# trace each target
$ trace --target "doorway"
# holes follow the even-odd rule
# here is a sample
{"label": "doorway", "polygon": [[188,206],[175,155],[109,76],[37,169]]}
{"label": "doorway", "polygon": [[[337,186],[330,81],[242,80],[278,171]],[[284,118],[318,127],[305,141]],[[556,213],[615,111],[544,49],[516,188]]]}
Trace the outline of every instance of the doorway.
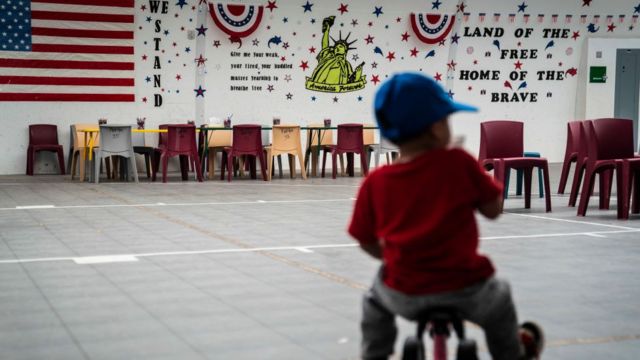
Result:
{"label": "doorway", "polygon": [[634,131],[634,149],[638,149],[638,119],[640,95],[640,49],[617,49],[615,82],[615,94],[614,117],[632,119]]}

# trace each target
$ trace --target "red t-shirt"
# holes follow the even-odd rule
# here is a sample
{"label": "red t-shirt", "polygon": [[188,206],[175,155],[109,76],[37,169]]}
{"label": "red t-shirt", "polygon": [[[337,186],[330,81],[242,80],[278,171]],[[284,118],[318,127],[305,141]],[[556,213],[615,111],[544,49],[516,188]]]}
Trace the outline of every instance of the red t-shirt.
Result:
{"label": "red t-shirt", "polygon": [[386,285],[398,291],[413,295],[446,292],[464,288],[490,277],[495,271],[488,257],[478,254],[479,236],[474,212],[480,204],[495,200],[503,189],[481,167],[471,155],[460,149],[438,149],[429,151],[408,163],[400,163],[382,167],[371,173],[365,180],[360,188],[351,223],[348,229],[349,233],[362,244],[378,242],[382,243],[384,268],[383,279]]}

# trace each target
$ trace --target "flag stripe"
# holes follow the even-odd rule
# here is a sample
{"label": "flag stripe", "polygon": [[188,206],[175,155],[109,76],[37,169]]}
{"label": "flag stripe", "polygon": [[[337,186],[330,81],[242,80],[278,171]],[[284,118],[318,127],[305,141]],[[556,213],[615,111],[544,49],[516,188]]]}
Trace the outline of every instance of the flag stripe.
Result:
{"label": "flag stripe", "polygon": [[60,52],[62,51],[72,53],[83,53],[106,54],[134,54],[134,47],[115,46],[99,46],[73,45],[51,44],[33,44],[31,49],[35,52]]}
{"label": "flag stripe", "polygon": [[134,31],[134,24],[126,23],[113,23],[105,22],[107,23],[92,21],[88,21],[46,20],[32,20],[32,27],[42,27],[66,29],[95,30],[120,31]]}
{"label": "flag stripe", "polygon": [[0,85],[4,84],[9,85],[9,84],[30,85],[71,85],[94,86],[134,86],[134,79],[130,78],[109,78],[75,77],[53,77],[31,76],[0,76]]}
{"label": "flag stripe", "polygon": [[33,20],[61,20],[84,21],[98,21],[105,22],[128,23],[134,23],[134,15],[128,15],[105,14],[97,13],[86,13],[66,12],[44,11],[38,11],[34,10],[31,14]]}
{"label": "flag stripe", "polygon": [[[133,79],[135,76],[135,72],[128,70],[96,70],[74,69],[56,69],[55,73],[48,69],[42,69],[30,68],[26,73],[24,69],[18,68],[0,68],[0,76],[22,76],[45,77],[64,77],[93,78],[124,78]],[[6,89],[5,89],[5,91],[11,91]]]}
{"label": "flag stripe", "polygon": [[129,8],[107,7],[102,6],[80,5],[72,5],[50,4],[32,4],[31,11],[49,11],[60,12],[83,13],[93,13],[110,14],[131,15],[135,15],[135,8]]}
{"label": "flag stripe", "polygon": [[26,68],[57,69],[82,69],[105,70],[134,70],[134,62],[112,62],[80,61],[50,60],[11,59],[0,59],[0,67]]}
{"label": "flag stripe", "polygon": [[134,0],[32,0],[31,3],[44,3],[55,4],[78,5],[88,5],[110,7],[128,7],[130,8],[134,7]]}
{"label": "flag stripe", "polygon": [[96,30],[66,29],[39,27],[32,27],[32,35],[54,36],[61,37],[86,38],[115,39],[134,39],[134,31],[118,31]]}
{"label": "flag stripe", "polygon": [[131,102],[135,101],[135,95],[131,94],[88,94],[84,93],[72,94],[38,93],[0,93],[0,101],[68,101],[91,102]]}
{"label": "flag stripe", "polygon": [[[133,46],[131,39],[114,39],[92,38],[78,38],[62,37],[40,36],[32,36],[32,44],[48,44],[46,45],[62,44],[92,46],[121,46],[128,47]],[[132,56],[130,54],[126,56]]]}

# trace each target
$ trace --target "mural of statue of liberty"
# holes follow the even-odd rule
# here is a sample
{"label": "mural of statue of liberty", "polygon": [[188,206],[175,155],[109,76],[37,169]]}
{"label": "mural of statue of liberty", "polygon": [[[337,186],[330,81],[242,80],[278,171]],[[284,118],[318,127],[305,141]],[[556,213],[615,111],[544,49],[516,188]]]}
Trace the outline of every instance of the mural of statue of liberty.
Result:
{"label": "mural of statue of liberty", "polygon": [[[318,64],[310,77],[307,77],[306,88],[310,90],[329,92],[345,92],[363,89],[366,82],[365,76],[361,75],[365,63],[363,62],[354,69],[347,59],[347,51],[356,49],[349,47],[357,41],[348,42],[350,34],[348,34],[344,40],[340,31],[338,41],[329,35],[331,27],[333,26],[335,17],[331,16],[324,19],[322,25],[323,36],[322,39],[322,49],[317,56]],[[330,45],[330,38],[333,42],[333,46]]]}

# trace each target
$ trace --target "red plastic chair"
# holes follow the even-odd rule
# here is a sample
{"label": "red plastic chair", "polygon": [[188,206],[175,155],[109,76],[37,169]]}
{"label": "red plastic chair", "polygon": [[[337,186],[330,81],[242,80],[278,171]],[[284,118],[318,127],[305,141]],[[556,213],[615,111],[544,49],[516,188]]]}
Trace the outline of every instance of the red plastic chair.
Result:
{"label": "red plastic chair", "polygon": [[551,212],[551,202],[549,186],[549,176],[548,163],[545,158],[540,158],[524,157],[523,132],[523,123],[515,121],[490,121],[481,123],[481,131],[479,160],[482,166],[488,170],[494,169],[494,177],[499,181],[504,183],[506,178],[506,173],[512,169],[519,169],[523,170],[525,187],[525,208],[530,208],[532,171],[534,167],[542,168],[544,179],[544,187],[546,211]]}
{"label": "red plastic chair", "polygon": [[[198,181],[202,182],[203,180],[196,141],[196,129],[194,125],[184,124],[166,125],[167,130],[166,137],[163,141],[162,132],[160,138],[162,142],[158,148],[161,153],[160,159],[162,162],[163,183],[167,181],[167,167],[169,158],[179,155],[181,156],[181,167],[183,175],[183,180],[185,180],[185,174],[188,168],[184,163],[188,158],[190,164],[194,165]],[[154,178],[156,172],[158,168],[154,168]]]}
{"label": "red plastic chair", "polygon": [[[164,148],[168,140],[168,132],[160,132],[159,134],[157,147],[154,148],[154,152],[152,162],[152,181],[156,181],[156,173],[159,168],[161,155]],[[159,124],[159,130],[166,130],[169,125],[167,124]],[[181,171],[182,169],[182,162],[181,164]],[[183,179],[184,181],[184,176]]]}
{"label": "red plastic chair", "polygon": [[65,174],[64,158],[63,153],[63,147],[59,143],[58,138],[57,125],[41,124],[37,124],[33,125],[29,125],[29,143],[27,151],[27,162],[26,175],[33,175],[35,158],[36,153],[42,151],[49,151],[57,153],[60,171],[61,176]]}
{"label": "red plastic chair", "polygon": [[[607,118],[584,122],[585,131],[588,141],[587,148],[588,154],[585,167],[585,172],[577,214],[579,216],[585,216],[588,207],[588,203],[593,190],[596,174],[601,174],[600,189],[600,209],[607,209],[611,190],[611,174],[615,169],[617,181],[618,218],[623,219],[628,218],[632,178],[636,177],[636,184],[640,175],[640,158],[635,158],[633,146],[633,121],[628,119]],[[634,214],[638,209],[638,189],[636,185],[634,197]]]}
{"label": "red plastic chair", "polygon": [[[368,174],[367,153],[364,146],[363,135],[363,124],[342,124],[337,127],[338,136],[336,145],[330,145],[326,147],[331,150],[332,162],[332,175],[333,179],[336,179],[337,171],[337,155],[347,154],[347,167],[349,176],[354,176],[354,154],[360,154],[361,166],[364,175]],[[322,177],[325,177],[325,169],[327,152],[325,152],[323,156]]]}
{"label": "red plastic chair", "polygon": [[[262,141],[261,125],[242,124],[233,126],[233,138],[231,147],[225,147],[225,153],[224,160],[221,165],[221,180],[224,180],[225,164],[228,172],[228,180],[230,183],[233,172],[234,157],[239,157],[244,155],[253,156],[259,159],[263,180],[267,182],[266,161]],[[250,161],[251,167],[251,178],[256,179],[256,173],[255,162]]]}
{"label": "red plastic chair", "polygon": [[581,137],[580,134],[582,121],[572,121],[567,124],[567,140],[565,153],[558,190],[558,194],[564,194],[572,162],[578,162],[578,156],[581,143],[580,141]]}

